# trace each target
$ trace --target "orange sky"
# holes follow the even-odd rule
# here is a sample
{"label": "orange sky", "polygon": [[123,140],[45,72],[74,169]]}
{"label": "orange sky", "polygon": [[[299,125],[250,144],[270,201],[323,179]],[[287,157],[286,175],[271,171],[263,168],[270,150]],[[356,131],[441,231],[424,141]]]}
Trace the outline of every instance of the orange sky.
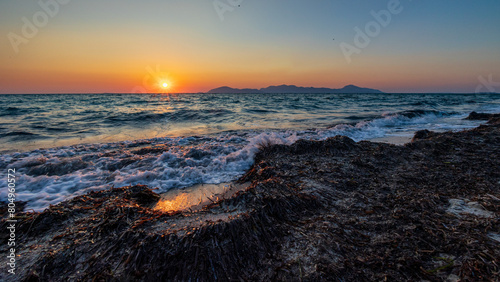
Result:
{"label": "orange sky", "polygon": [[[469,6],[464,1],[450,14],[430,13],[424,22],[420,16],[420,12],[435,9],[445,9],[446,5],[425,1],[405,5],[401,13],[393,16],[393,21],[348,63],[339,45],[342,41],[353,45],[356,27],[362,27],[374,19],[369,12],[385,8],[385,0],[379,3],[367,2],[362,6],[345,3],[322,3],[314,4],[292,1],[283,13],[284,6],[277,3],[246,3],[239,9],[226,14],[222,22],[211,4],[167,3],[151,0],[148,5],[135,2],[120,5],[98,1],[74,2],[59,7],[59,11],[25,44],[19,44],[17,54],[7,35],[0,42],[0,93],[88,93],[161,92],[159,85],[165,81],[170,85],[168,92],[202,92],[225,85],[238,88],[257,88],[283,84],[339,88],[349,84],[378,89],[389,92],[473,92],[478,83],[478,76],[496,75],[500,81],[500,39],[491,36],[500,25],[496,11],[500,11],[498,2]],[[22,34],[23,16],[29,19],[42,9],[35,3],[1,1],[0,34]],[[464,20],[460,15],[469,12],[470,19]],[[469,35],[475,40],[463,40]]]}

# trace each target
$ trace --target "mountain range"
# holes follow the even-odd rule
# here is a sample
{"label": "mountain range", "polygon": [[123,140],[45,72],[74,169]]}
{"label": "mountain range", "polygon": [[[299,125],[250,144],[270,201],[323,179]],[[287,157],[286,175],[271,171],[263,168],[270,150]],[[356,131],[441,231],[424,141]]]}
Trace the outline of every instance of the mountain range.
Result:
{"label": "mountain range", "polygon": [[355,93],[375,93],[380,94],[385,93],[379,90],[368,88],[364,88],[353,85],[348,85],[342,88],[338,89],[327,88],[305,87],[301,87],[293,85],[282,85],[278,86],[270,86],[265,88],[257,89],[245,88],[243,89],[233,88],[226,86],[221,87],[210,90],[206,93],[215,94],[254,94],[277,93],[299,93],[304,94],[329,93],[346,93],[350,94]]}

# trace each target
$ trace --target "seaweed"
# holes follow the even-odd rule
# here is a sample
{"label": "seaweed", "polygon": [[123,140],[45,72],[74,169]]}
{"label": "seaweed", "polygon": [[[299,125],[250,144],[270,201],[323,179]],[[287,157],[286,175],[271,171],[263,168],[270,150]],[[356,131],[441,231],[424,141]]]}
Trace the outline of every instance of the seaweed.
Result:
{"label": "seaweed", "polygon": [[[206,205],[193,211],[188,209],[163,211],[153,208],[161,198],[148,187],[139,185],[92,192],[55,205],[40,213],[25,212],[18,215],[19,271],[15,278],[0,273],[1,281],[78,280],[142,281],[161,280],[189,281],[280,280],[326,281],[429,280],[498,281],[500,270],[499,264],[500,194],[500,119],[492,117],[488,123],[467,131],[441,133],[421,131],[411,143],[401,146],[369,142],[356,142],[346,137],[336,137],[323,141],[301,140],[292,145],[264,144],[255,159],[255,164],[238,182],[252,182],[249,187],[229,197],[213,198]],[[453,202],[472,207],[474,212],[465,209],[450,209]],[[0,244],[5,252],[6,238],[1,237]],[[5,263],[6,256],[0,256],[0,263]],[[3,218],[0,229],[8,223]],[[149,149],[139,153],[155,153]]]}

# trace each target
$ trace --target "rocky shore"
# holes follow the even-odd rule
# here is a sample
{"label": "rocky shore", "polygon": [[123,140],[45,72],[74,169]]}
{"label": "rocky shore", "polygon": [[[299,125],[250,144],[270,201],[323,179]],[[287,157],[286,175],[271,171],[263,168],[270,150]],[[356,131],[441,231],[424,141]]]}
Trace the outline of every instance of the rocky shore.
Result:
{"label": "rocky shore", "polygon": [[[290,146],[263,144],[253,166],[239,181],[252,183],[247,188],[230,197],[221,197],[195,212],[186,210],[165,212],[154,208],[160,197],[146,186],[125,187],[90,193],[53,206],[41,213],[25,212],[17,215],[16,241],[17,265],[15,276],[5,270],[7,255],[0,256],[1,281],[46,281],[87,280],[133,281],[174,280],[191,281],[236,280],[268,281],[272,280],[297,281],[421,281],[499,281],[500,270],[500,117],[479,115],[488,122],[472,130],[442,133],[419,131],[410,143],[401,146],[363,141],[357,143],[346,137],[339,136],[322,141],[299,141]],[[1,234],[0,250],[4,255],[8,251],[6,231]],[[5,214],[0,227],[7,230]]]}

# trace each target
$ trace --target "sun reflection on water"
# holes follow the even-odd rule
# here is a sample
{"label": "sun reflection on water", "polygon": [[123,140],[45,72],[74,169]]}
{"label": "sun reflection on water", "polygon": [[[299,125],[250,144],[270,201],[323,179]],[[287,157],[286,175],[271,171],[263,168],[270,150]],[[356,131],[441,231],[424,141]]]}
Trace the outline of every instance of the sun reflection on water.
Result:
{"label": "sun reflection on water", "polygon": [[233,197],[237,192],[242,191],[248,187],[249,183],[240,184],[230,183],[224,183],[220,184],[201,184],[180,190],[172,190],[166,193],[162,194],[161,198],[153,209],[164,212],[183,211],[197,211],[211,203],[215,203],[221,199],[227,199]]}
{"label": "sun reflection on water", "polygon": [[184,210],[196,204],[197,203],[193,203],[193,199],[188,196],[189,195],[184,193],[179,195],[178,195],[174,198],[171,200],[167,200],[163,199],[158,202],[155,208],[155,209],[160,210],[166,212],[173,211]]}

